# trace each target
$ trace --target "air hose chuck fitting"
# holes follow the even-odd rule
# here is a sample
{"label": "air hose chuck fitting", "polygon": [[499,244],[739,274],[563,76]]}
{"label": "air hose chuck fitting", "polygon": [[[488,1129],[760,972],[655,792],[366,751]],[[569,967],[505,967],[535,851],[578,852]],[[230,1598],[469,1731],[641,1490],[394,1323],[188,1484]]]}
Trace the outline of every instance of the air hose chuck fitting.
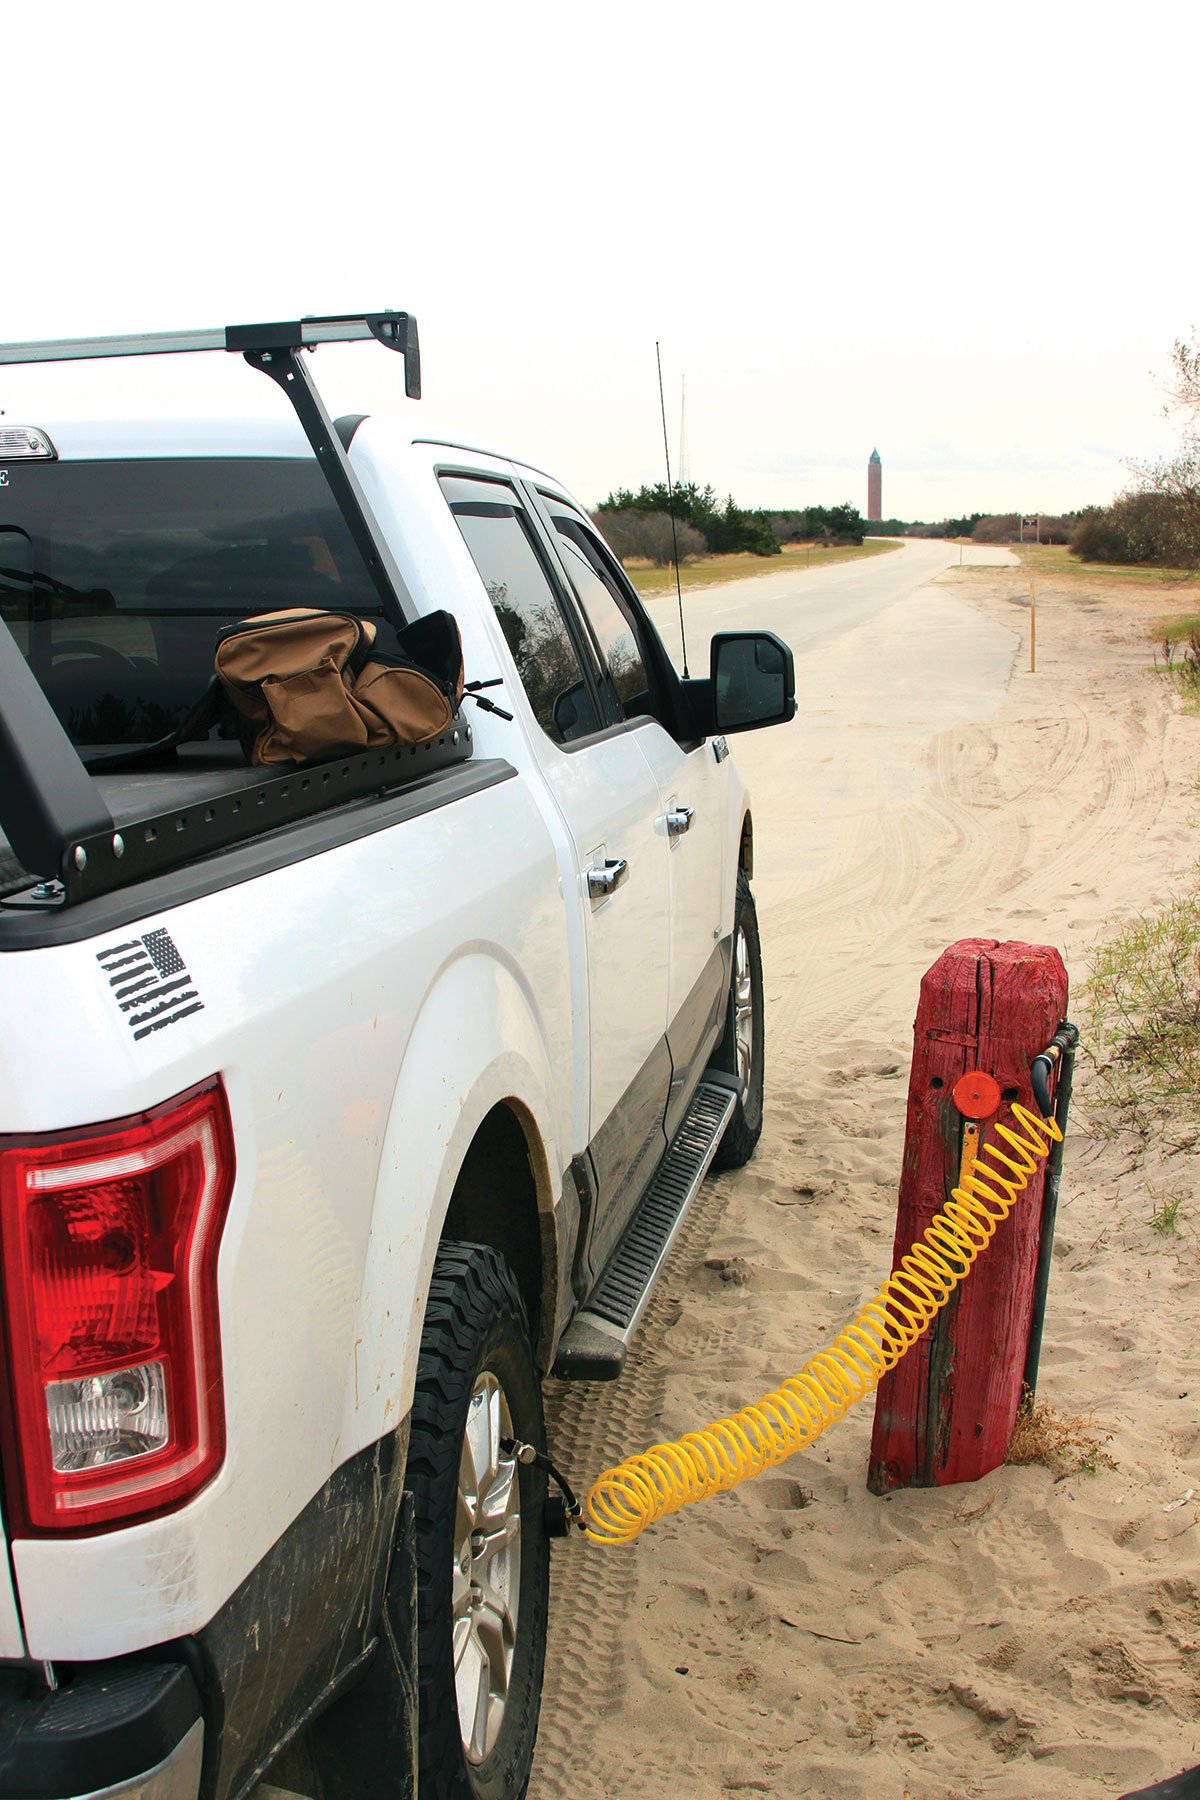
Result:
{"label": "air hose chuck fitting", "polygon": [[572,1524],[581,1532],[586,1529],[583,1517],[583,1509],[570,1484],[547,1455],[529,1443],[503,1437],[500,1441],[501,1450],[507,1455],[513,1455],[518,1462],[524,1465],[537,1467],[550,1476],[560,1491],[547,1496],[544,1512],[544,1522],[547,1536],[553,1538],[569,1536]]}

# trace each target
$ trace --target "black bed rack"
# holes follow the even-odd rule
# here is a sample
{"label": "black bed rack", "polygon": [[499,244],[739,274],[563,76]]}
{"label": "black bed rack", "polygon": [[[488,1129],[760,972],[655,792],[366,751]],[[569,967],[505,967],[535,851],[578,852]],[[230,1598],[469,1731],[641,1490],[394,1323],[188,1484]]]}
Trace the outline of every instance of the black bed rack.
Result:
{"label": "black bed rack", "polygon": [[[20,865],[41,879],[41,891],[68,905],[115,889],[201,852],[242,840],[276,824],[296,821],[353,795],[360,797],[471,754],[471,733],[463,727],[453,731],[427,753],[336,759],[337,780],[265,773],[251,805],[243,786],[226,807],[209,804],[181,830],[179,812],[132,821],[117,829],[107,805],[4,623],[0,619],[0,824]],[[238,355],[274,380],[290,401],[378,595],[383,615],[398,628],[413,620],[416,608],[301,353],[325,344],[372,340],[404,357],[406,394],[421,397],[420,354],[416,320],[406,312],[385,311],[196,330],[0,345],[0,365],[221,351]]]}

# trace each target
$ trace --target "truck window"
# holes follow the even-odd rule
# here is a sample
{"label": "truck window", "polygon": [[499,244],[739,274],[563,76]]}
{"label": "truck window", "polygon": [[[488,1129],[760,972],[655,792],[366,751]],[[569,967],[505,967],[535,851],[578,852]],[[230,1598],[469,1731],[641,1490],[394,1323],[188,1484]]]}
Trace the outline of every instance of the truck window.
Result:
{"label": "truck window", "polygon": [[597,640],[602,660],[610,675],[624,718],[646,713],[650,707],[649,682],[639,645],[633,630],[609,588],[601,578],[568,528],[556,520],[569,577]]}
{"label": "truck window", "polygon": [[469,551],[489,595],[534,714],[543,731],[554,741],[562,744],[604,728],[594,696],[514,490],[499,482],[443,476],[442,486]]}
{"label": "truck window", "polygon": [[0,616],[9,627],[23,652],[28,655],[29,627],[32,610],[32,547],[27,534],[12,527],[0,526]]}
{"label": "truck window", "polygon": [[252,613],[302,605],[377,615],[378,599],[318,468],[301,459],[210,459],[66,461],[21,469],[0,492],[0,613],[76,745],[135,745],[164,735],[178,724],[209,682],[218,631]]}

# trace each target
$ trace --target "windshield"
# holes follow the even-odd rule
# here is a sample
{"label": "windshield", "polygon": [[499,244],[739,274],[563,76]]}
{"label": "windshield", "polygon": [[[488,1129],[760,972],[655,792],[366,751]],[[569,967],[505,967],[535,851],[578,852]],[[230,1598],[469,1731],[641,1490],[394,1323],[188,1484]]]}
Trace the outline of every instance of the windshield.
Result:
{"label": "windshield", "polygon": [[0,613],[73,741],[80,747],[150,742],[175,728],[204,691],[213,673],[213,654],[220,629],[251,614],[289,607],[313,607],[379,615],[378,599],[317,465],[296,459],[220,459],[9,464],[7,484],[0,486]]}

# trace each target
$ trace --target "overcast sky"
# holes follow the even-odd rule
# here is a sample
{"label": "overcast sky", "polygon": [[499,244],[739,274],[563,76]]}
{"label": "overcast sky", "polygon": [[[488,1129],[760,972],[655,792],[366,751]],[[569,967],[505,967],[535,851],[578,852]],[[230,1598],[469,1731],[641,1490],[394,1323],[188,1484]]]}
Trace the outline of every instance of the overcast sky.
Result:
{"label": "overcast sky", "polygon": [[[1177,430],[1161,416],[1171,343],[1200,325],[1200,257],[1194,153],[1197,7],[1165,3],[841,4],[550,5],[534,0],[411,7],[170,3],[14,5],[3,18],[6,122],[0,340],[172,328],[391,306],[410,308],[421,323],[427,424],[498,444],[555,470],[586,503],[662,474],[654,340],[662,342],[673,460],[679,458],[681,378],[686,375],[689,473],[748,505],[865,504],[866,457],[880,448],[885,514],[911,518],[1019,508],[1052,512],[1110,498],[1128,479],[1123,460],[1170,449]],[[276,393],[233,359],[0,373],[0,404],[13,421],[109,407],[271,411]],[[403,406],[399,360],[371,347],[321,351],[315,372],[335,411]]]}

